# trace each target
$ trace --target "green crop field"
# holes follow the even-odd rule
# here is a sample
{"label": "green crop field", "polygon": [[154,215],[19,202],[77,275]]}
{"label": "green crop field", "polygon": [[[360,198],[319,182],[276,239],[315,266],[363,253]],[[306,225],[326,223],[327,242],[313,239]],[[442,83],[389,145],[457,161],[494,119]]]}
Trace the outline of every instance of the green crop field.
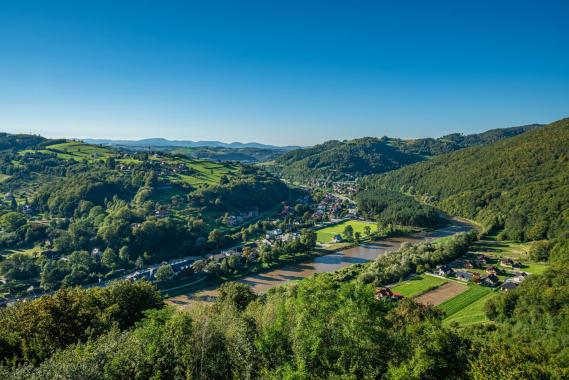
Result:
{"label": "green crop field", "polygon": [[36,153],[54,154],[63,159],[82,161],[80,160],[86,160],[90,161],[114,156],[114,152],[110,149],[98,146],[75,141],[68,141],[68,142],[46,146],[45,149],[37,150],[24,150],[18,153],[22,155],[30,153]]}
{"label": "green crop field", "polygon": [[104,158],[113,156],[114,152],[108,148],[104,148],[99,146],[82,143],[82,142],[71,141],[65,143],[50,145],[46,147],[47,151],[55,153],[60,157],[65,159],[69,159],[84,160],[82,159],[90,160]]}
{"label": "green crop field", "polygon": [[353,220],[349,220],[332,226],[327,227],[317,230],[317,241],[320,243],[328,243],[332,241],[333,237],[337,234],[342,234],[344,230],[347,225],[351,225],[355,233],[356,232],[360,232],[362,236],[365,236],[364,230],[365,226],[370,226],[372,232],[375,231],[376,227],[375,223],[370,222]]}
{"label": "green crop field", "polygon": [[158,158],[170,165],[183,165],[194,171],[190,174],[177,174],[170,177],[173,182],[179,181],[187,183],[195,187],[202,185],[218,184],[223,176],[232,177],[237,175],[238,167],[232,164],[215,162],[203,160],[179,158],[165,158]]}
{"label": "green crop field", "polygon": [[470,305],[491,292],[493,291],[488,288],[476,285],[471,285],[468,290],[446,301],[438,306],[444,313],[445,311],[446,316],[450,316],[456,313]]}
{"label": "green crop field", "polygon": [[419,276],[415,276],[410,279],[400,283],[396,286],[392,288],[393,291],[402,295],[405,297],[413,297],[418,296],[428,291],[438,287],[443,284],[447,282],[446,280],[436,277],[425,275],[421,275]]}
{"label": "green crop field", "polygon": [[490,292],[469,305],[460,310],[444,319],[443,324],[448,325],[453,322],[457,322],[459,325],[464,326],[481,323],[489,321],[485,314],[484,308],[487,301],[499,294],[496,292]]}

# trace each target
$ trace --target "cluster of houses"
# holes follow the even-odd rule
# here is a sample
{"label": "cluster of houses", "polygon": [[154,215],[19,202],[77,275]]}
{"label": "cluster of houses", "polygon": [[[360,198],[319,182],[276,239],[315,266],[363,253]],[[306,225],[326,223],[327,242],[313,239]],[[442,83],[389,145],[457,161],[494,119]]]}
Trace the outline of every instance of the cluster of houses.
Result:
{"label": "cluster of houses", "polygon": [[336,219],[340,218],[344,215],[345,211],[344,204],[344,200],[338,197],[331,194],[326,194],[317,206],[315,211],[314,216],[323,218],[326,217],[330,219]]}
{"label": "cluster of houses", "polygon": [[[150,281],[154,280],[157,267],[151,267],[153,268],[142,269],[135,272],[125,277],[130,281],[138,281],[144,279]],[[170,262],[170,265],[176,275],[179,275],[190,270],[192,265],[192,262],[196,260],[193,258],[187,258],[185,259],[181,259]]]}
{"label": "cluster of houses", "polygon": [[336,181],[338,182],[333,182],[331,186],[333,191],[336,193],[350,197],[351,196],[355,195],[358,190],[358,187],[356,181]]}
{"label": "cluster of houses", "polygon": [[226,250],[222,250],[220,253],[207,255],[206,258],[209,260],[217,261],[218,262],[224,259],[232,256],[236,256],[240,258],[245,257],[250,261],[255,261],[258,257],[258,247],[257,243],[248,243],[243,245],[238,248],[234,248]]}
{"label": "cluster of houses", "polygon": [[255,207],[247,211],[244,211],[237,214],[228,215],[223,218],[223,223],[229,226],[238,226],[250,220],[259,216],[258,208]]}
{"label": "cluster of houses", "polygon": [[[510,269],[513,275],[501,282],[498,276],[506,272],[495,265],[486,265],[490,259],[483,255],[476,255],[474,259],[463,260],[462,264],[463,269],[454,269],[448,265],[438,265],[433,273],[443,277],[453,277],[460,281],[477,283],[481,285],[494,288],[498,286],[504,291],[508,291],[517,287],[527,277],[527,273],[521,271],[522,265],[520,262],[516,262],[511,259],[501,259],[500,266]],[[483,273],[479,271],[473,272],[465,269],[482,269]]]}
{"label": "cluster of houses", "polygon": [[286,243],[296,240],[300,238],[300,234],[297,232],[290,232],[284,233],[281,228],[276,228],[266,232],[265,237],[262,241],[265,244],[272,246],[276,244],[277,242]]}

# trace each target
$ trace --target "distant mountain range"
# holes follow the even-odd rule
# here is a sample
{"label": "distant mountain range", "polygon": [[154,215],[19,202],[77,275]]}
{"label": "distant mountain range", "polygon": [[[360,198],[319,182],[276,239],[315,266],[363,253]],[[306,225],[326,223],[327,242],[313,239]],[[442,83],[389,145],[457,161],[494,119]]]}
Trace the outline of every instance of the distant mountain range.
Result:
{"label": "distant mountain range", "polygon": [[170,140],[162,138],[151,138],[139,140],[123,140],[101,139],[91,139],[83,139],[84,142],[91,144],[115,146],[136,147],[212,147],[235,148],[255,148],[281,150],[293,150],[301,148],[300,146],[277,146],[258,143],[254,142],[244,143],[238,142],[226,143],[218,141],[203,141],[181,140]]}

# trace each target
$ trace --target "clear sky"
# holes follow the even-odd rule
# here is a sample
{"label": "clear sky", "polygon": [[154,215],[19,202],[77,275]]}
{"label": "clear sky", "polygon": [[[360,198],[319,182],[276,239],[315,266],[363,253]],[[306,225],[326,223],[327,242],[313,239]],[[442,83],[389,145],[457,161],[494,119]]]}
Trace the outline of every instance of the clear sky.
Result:
{"label": "clear sky", "polygon": [[49,137],[166,138],[178,139],[235,141],[309,145],[326,140],[368,136],[424,137],[456,132],[468,133],[529,123],[552,121],[569,115],[569,0],[385,1],[236,1],[60,1],[6,0],[0,2],[0,131],[40,133]]}

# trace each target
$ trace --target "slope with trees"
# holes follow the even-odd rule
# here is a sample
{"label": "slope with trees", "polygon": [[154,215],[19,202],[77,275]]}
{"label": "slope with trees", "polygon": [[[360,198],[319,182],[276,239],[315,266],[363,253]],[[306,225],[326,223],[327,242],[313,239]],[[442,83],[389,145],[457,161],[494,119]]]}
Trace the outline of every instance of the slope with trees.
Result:
{"label": "slope with trees", "polygon": [[501,237],[516,240],[536,240],[567,235],[569,228],[569,140],[569,118],[487,146],[470,148],[444,155],[380,176],[371,176],[363,182],[366,189],[385,189],[408,193],[417,196],[451,214],[477,220],[488,229],[497,228],[503,229]]}

